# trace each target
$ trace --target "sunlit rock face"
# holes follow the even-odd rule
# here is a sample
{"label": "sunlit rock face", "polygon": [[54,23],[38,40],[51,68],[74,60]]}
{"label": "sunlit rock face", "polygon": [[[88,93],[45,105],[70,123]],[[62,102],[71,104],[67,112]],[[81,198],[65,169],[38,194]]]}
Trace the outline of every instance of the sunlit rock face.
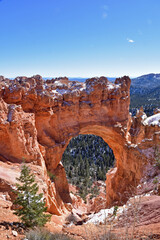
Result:
{"label": "sunlit rock face", "polygon": [[[21,77],[11,80],[1,77],[0,86],[1,106],[0,119],[2,119],[0,123],[0,154],[2,161],[18,162],[23,157],[29,162],[36,164],[41,165],[44,171],[48,170],[55,176],[52,184],[47,183],[48,188],[47,193],[47,200],[50,212],[60,214],[67,208],[72,201],[70,197],[68,184],[63,166],[60,162],[64,151],[72,137],[78,136],[80,134],[93,134],[102,137],[112,149],[117,160],[115,169],[110,171],[107,175],[106,186],[106,202],[107,206],[118,202],[125,201],[129,196],[129,192],[133,186],[137,184],[143,173],[144,165],[149,159],[153,158],[153,147],[160,142],[160,127],[152,121],[147,121],[142,110],[132,119],[129,113],[130,95],[130,86],[131,80],[126,76],[115,80],[114,84],[109,82],[106,77],[86,79],[86,83],[72,82],[65,78],[60,78],[44,81],[41,76],[37,75],[30,78]],[[2,122],[5,121],[6,125]]]}

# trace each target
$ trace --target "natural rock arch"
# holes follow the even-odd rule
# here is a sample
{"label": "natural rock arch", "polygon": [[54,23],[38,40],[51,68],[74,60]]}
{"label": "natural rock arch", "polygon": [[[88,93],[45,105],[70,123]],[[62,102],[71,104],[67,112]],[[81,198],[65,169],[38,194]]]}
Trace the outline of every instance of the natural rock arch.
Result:
{"label": "natural rock arch", "polygon": [[[142,169],[145,162],[141,159],[142,155],[136,150],[134,146],[127,145],[127,141],[121,131],[119,133],[119,128],[116,130],[112,128],[102,126],[95,125],[91,126],[83,127],[77,136],[80,134],[91,134],[99,136],[103,138],[103,139],[109,146],[113,151],[114,155],[116,159],[116,168],[107,174],[106,187],[106,206],[108,206],[118,202],[121,203],[127,200],[128,196],[130,195],[130,191],[134,189],[132,188],[137,185],[142,175]],[[59,163],[53,172],[56,176],[63,176],[63,184],[59,177],[57,183],[55,177],[55,183],[59,193],[64,202],[71,202],[69,195],[68,184],[65,178],[64,169]],[[70,140],[64,146],[60,155],[61,157],[65,150]]]}
{"label": "natural rock arch", "polygon": [[[94,134],[103,138],[107,142],[114,152],[117,162],[117,169],[121,168],[121,172],[123,172],[122,167],[124,160],[126,150],[125,145],[127,141],[126,136],[129,125],[130,116],[129,112],[130,94],[129,96],[130,80],[127,76],[121,79],[117,79],[114,84],[108,82],[106,78],[102,77],[99,79],[95,78],[87,80],[85,84],[80,84],[74,83],[72,92],[68,92],[69,88],[64,90],[64,86],[56,89],[59,99],[58,105],[55,112],[51,115],[46,114],[42,119],[42,113],[36,115],[36,125],[38,132],[38,139],[41,144],[46,146],[46,158],[47,168],[56,175],[60,176],[60,168],[64,179],[64,169],[59,165],[62,155],[72,136],[77,136],[80,134]],[[55,181],[56,187],[63,201],[69,201],[69,197],[67,197],[68,190],[67,186],[67,182],[65,179],[63,184],[59,177]],[[118,196],[114,192],[114,200],[118,200]],[[112,202],[110,195],[108,195],[108,202]],[[121,191],[125,191],[124,187],[127,184],[124,184]],[[66,86],[69,82],[65,82]],[[64,99],[60,99],[61,95]],[[134,180],[131,178],[130,182]]]}
{"label": "natural rock arch", "polygon": [[[0,139],[7,135],[9,139],[14,139],[4,154],[4,146],[0,147],[1,158],[18,161],[23,155],[28,162],[36,162],[44,167],[47,166],[47,169],[57,176],[53,190],[49,185],[48,196],[48,203],[50,212],[60,214],[63,204],[71,201],[64,169],[60,162],[64,151],[71,138],[83,134],[93,134],[102,137],[113,150],[117,163],[116,168],[107,174],[106,183],[106,205],[108,206],[118,202],[125,201],[129,195],[128,192],[132,186],[137,185],[143,173],[144,165],[148,160],[153,158],[153,147],[160,143],[160,129],[159,125],[154,125],[147,120],[142,110],[137,115],[137,117],[132,118],[129,112],[130,96],[130,85],[131,81],[129,77],[117,78],[114,83],[110,83],[106,77],[87,79],[85,83],[71,82],[66,78],[54,79],[45,81],[38,75],[31,78],[19,77],[14,80],[5,79],[1,77],[1,110],[1,117],[7,120],[7,125],[1,124]],[[21,132],[21,137],[16,137],[16,132]],[[21,145],[17,154],[15,146]],[[21,104],[21,107],[16,106]],[[12,132],[9,131],[13,128]]]}

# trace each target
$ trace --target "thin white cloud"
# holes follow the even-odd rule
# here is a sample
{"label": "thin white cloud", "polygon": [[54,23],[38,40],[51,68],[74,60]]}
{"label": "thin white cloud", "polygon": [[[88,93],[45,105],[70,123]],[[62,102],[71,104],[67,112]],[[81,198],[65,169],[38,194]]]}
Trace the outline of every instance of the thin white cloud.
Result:
{"label": "thin white cloud", "polygon": [[108,5],[103,5],[101,6],[103,10],[102,14],[102,18],[105,19],[108,17],[108,9],[109,9]]}
{"label": "thin white cloud", "polygon": [[108,15],[105,11],[102,15],[102,18],[105,19],[106,19]]}
{"label": "thin white cloud", "polygon": [[109,8],[107,5],[103,5],[103,8],[104,10],[108,10]]}
{"label": "thin white cloud", "polygon": [[127,38],[127,40],[129,43],[133,43],[136,42],[132,39]]}

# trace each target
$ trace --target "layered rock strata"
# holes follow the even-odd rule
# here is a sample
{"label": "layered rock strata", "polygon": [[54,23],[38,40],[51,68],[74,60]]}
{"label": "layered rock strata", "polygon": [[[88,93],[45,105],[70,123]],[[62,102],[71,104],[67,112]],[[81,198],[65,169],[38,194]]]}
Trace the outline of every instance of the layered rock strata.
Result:
{"label": "layered rock strata", "polygon": [[[111,83],[104,77],[87,79],[85,83],[72,82],[65,78],[58,78],[44,81],[41,76],[37,75],[30,78],[25,77],[21,77],[11,80],[0,77],[0,140],[0,160],[18,163],[23,159],[27,162],[33,163],[41,166],[44,172],[45,180],[47,184],[47,191],[46,196],[49,211],[56,214],[60,214],[73,203],[69,193],[69,188],[64,169],[60,162],[64,151],[72,137],[78,136],[80,134],[94,134],[103,138],[113,150],[116,160],[116,168],[112,169],[107,175],[106,182],[106,206],[125,201],[129,197],[132,187],[136,186],[142,176],[144,167],[148,161],[153,161],[154,155],[154,148],[160,144],[160,127],[159,123],[147,118],[141,109],[136,117],[132,118],[129,112],[130,96],[130,86],[131,80],[127,77],[115,79],[115,83]],[[54,181],[51,183],[47,176],[46,168],[54,177]],[[156,119],[160,118],[157,113]]]}

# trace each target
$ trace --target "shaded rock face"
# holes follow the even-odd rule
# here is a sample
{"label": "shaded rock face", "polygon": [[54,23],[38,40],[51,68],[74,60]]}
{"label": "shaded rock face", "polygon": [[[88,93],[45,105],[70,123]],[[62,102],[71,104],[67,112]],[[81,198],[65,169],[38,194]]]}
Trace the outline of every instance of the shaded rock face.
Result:
{"label": "shaded rock face", "polygon": [[[46,195],[48,207],[50,212],[58,214],[62,213],[67,204],[72,202],[69,193],[69,188],[64,169],[60,162],[64,151],[72,137],[78,136],[80,134],[93,134],[102,137],[112,149],[117,161],[116,168],[107,173],[106,182],[106,202],[107,206],[126,200],[129,196],[129,192],[139,181],[142,176],[144,165],[154,157],[154,146],[160,144],[160,126],[148,124],[145,119],[144,114],[142,110],[136,117],[132,119],[129,113],[130,95],[130,86],[131,80],[127,77],[120,78],[116,79],[114,84],[109,82],[106,77],[86,79],[86,83],[72,82],[65,78],[58,78],[44,81],[41,76],[37,75],[30,78],[21,77],[11,80],[0,77],[0,94],[1,98],[0,103],[0,157],[1,161],[20,162],[23,158],[28,162],[32,162],[41,166],[45,174],[45,178],[48,188]],[[47,177],[46,169],[55,176],[54,183],[50,182]]]}

